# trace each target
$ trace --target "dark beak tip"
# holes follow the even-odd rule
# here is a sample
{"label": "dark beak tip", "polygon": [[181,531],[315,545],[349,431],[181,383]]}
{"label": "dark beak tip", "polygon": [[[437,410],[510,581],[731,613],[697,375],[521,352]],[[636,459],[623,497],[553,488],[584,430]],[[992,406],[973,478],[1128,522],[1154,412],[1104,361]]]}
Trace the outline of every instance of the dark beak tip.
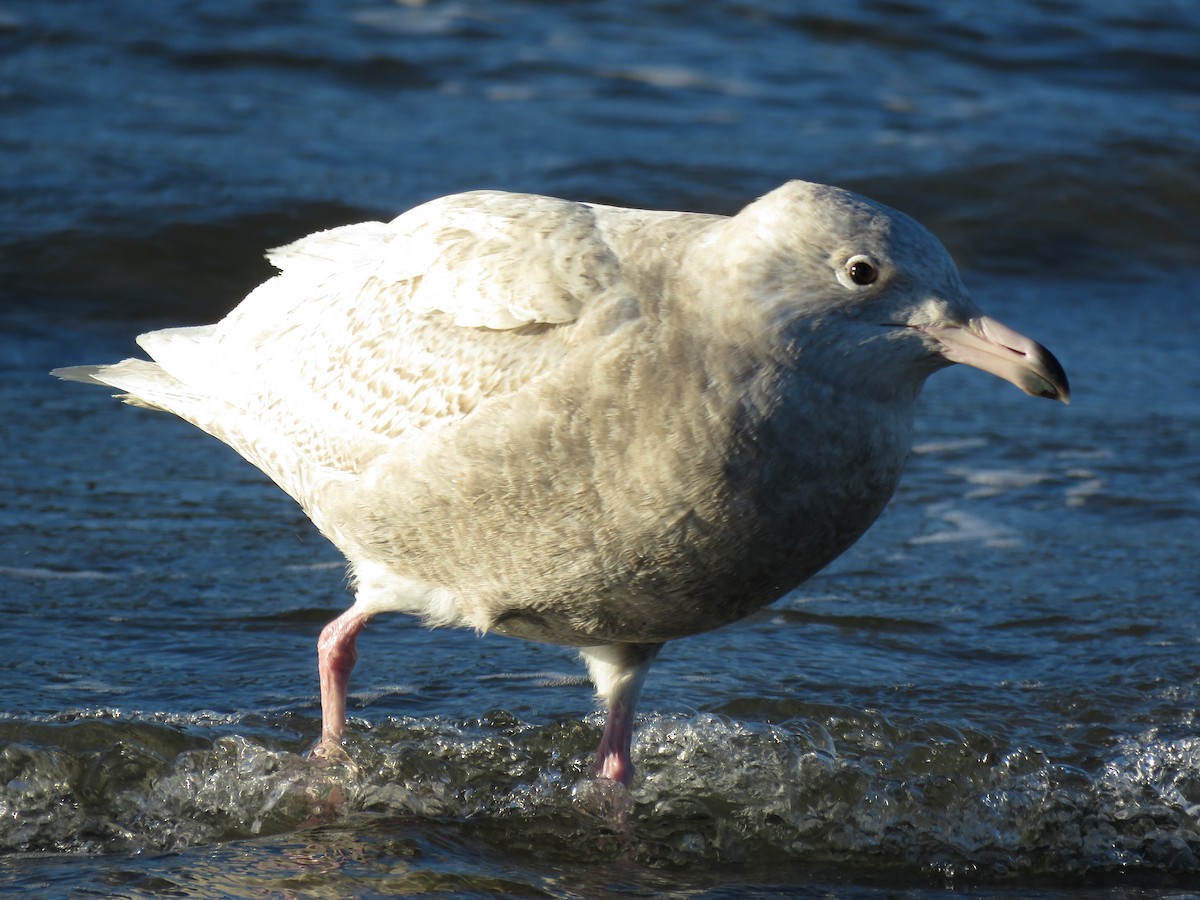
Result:
{"label": "dark beak tip", "polygon": [[1058,399],[1066,405],[1070,404],[1070,387],[1069,380],[1064,368],[1055,356],[1043,346],[1037,345],[1039,351],[1040,363],[1049,377],[1048,382],[1048,390],[1040,395],[1052,399]]}

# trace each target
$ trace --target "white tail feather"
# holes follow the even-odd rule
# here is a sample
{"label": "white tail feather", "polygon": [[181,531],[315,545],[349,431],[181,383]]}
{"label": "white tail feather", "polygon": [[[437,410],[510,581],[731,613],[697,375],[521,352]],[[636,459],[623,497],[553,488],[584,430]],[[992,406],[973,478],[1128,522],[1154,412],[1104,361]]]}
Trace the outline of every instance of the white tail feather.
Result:
{"label": "white tail feather", "polygon": [[123,392],[119,397],[128,404],[170,412],[192,421],[201,407],[208,405],[209,401],[155,363],[138,359],[128,359],[112,365],[82,366],[54,369],[51,374],[64,380],[105,385]]}

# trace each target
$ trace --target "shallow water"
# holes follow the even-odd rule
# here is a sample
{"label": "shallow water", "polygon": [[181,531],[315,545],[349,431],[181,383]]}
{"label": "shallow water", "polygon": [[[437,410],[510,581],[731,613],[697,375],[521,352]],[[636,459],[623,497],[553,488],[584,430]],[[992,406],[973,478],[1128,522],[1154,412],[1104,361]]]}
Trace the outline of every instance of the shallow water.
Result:
{"label": "shallow water", "polygon": [[[603,895],[1163,896],[1200,890],[1200,669],[1195,523],[1200,504],[1196,169],[1200,18],[1186,4],[1018,2],[981,17],[931,3],[852,3],[836,13],[784,3],[245,4],[140,5],[119,1],[0,7],[0,403],[0,890],[47,896]],[[919,216],[946,240],[983,308],[1053,348],[1072,378],[1072,407],[1034,401],[976,371],[950,369],[929,382],[906,480],[879,524],[835,565],[769,609],[734,627],[667,646],[647,683],[634,748],[640,776],[629,794],[604,792],[585,777],[601,729],[581,664],[569,650],[379,619],[364,636],[352,687],[351,742],[359,772],[314,771],[298,757],[320,730],[313,643],[322,625],[349,603],[339,559],[287,498],[222,445],[167,417],[124,408],[97,391],[48,379],[52,366],[121,358],[139,330],[216,318],[268,272],[260,250],[322,226],[393,213],[424,198],[466,187],[498,187],[625,203],[725,212],[795,175],[854,187]]]}

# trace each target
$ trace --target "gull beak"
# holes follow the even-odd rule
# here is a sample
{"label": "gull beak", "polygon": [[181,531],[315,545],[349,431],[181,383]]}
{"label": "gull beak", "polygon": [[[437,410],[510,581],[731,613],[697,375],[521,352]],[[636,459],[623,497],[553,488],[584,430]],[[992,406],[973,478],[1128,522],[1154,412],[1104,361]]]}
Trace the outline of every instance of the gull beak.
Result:
{"label": "gull beak", "polygon": [[1061,400],[1064,404],[1069,403],[1070,390],[1067,375],[1058,360],[1046,348],[988,316],[978,315],[968,320],[966,324],[952,323],[925,326],[921,329],[940,344],[942,356],[949,361],[973,366],[1012,383],[1029,395]]}

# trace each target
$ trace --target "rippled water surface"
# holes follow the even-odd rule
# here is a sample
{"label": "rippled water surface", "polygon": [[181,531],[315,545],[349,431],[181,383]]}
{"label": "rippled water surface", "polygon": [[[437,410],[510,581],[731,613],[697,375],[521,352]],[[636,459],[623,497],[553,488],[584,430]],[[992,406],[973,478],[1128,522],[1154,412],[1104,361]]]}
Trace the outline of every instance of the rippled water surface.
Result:
{"label": "rippled water surface", "polygon": [[[37,896],[604,896],[1175,896],[1200,891],[1200,684],[1198,600],[1200,245],[1200,16],[1189,3],[1018,2],[988,8],[928,2],[498,3],[61,2],[0,5],[0,891]],[[977,371],[953,369],[930,380],[904,485],[874,530],[830,569],[745,623],[667,646],[646,685],[634,746],[640,776],[627,794],[586,778],[601,723],[573,652],[457,631],[428,632],[398,615],[371,623],[352,685],[350,742],[359,771],[314,770],[300,758],[320,730],[314,643],[321,626],[350,602],[339,558],[287,498],[232,452],[179,421],[119,406],[99,391],[52,381],[50,367],[121,358],[139,330],[214,320],[269,273],[260,251],[320,227],[384,215],[454,189],[497,187],[626,204],[728,212],[791,176],[840,183],[915,214],[944,238],[982,307],[1054,349],[1073,379],[1072,407],[1034,401]]]}

